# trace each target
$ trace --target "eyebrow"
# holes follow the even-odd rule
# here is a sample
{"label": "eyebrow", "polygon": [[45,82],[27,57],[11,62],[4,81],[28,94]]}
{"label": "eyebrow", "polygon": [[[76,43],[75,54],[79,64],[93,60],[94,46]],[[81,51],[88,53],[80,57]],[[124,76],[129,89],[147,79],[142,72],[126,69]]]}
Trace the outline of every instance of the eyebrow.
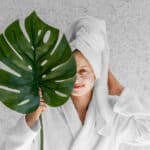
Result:
{"label": "eyebrow", "polygon": [[88,66],[79,66],[81,67],[88,68]]}

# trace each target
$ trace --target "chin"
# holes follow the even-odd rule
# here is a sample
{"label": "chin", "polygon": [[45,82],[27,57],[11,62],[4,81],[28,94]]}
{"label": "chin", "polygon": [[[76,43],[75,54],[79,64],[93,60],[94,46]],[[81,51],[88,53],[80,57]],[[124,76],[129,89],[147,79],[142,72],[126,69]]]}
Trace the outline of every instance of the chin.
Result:
{"label": "chin", "polygon": [[74,91],[70,94],[73,96],[82,96],[86,95],[89,91]]}

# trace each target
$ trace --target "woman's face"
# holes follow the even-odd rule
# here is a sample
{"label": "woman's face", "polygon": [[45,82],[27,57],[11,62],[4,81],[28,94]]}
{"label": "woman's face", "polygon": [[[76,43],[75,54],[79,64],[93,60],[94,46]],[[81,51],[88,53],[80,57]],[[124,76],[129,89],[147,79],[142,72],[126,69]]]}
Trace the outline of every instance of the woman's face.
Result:
{"label": "woman's face", "polygon": [[77,66],[76,82],[75,82],[73,90],[71,95],[76,96],[82,96],[86,94],[92,90],[94,85],[95,77],[93,70],[87,59],[82,55],[83,54],[79,52],[81,51],[74,51],[73,54],[75,57],[76,62]]}

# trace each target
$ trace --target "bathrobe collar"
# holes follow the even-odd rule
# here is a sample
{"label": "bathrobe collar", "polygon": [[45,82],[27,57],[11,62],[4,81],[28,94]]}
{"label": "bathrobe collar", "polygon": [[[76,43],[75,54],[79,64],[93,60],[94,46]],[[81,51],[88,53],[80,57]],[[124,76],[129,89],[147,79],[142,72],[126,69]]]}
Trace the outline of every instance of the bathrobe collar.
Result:
{"label": "bathrobe collar", "polygon": [[[66,121],[67,119],[67,124],[69,127],[74,138],[79,134],[82,129],[83,131],[85,127],[87,131],[87,126],[91,126],[88,129],[90,133],[90,129],[93,125],[96,130],[96,131],[99,135],[108,136],[110,135],[112,127],[111,126],[112,123],[111,122],[113,118],[108,122],[107,118],[102,114],[100,113],[99,108],[96,102],[97,100],[97,98],[95,94],[93,94],[92,98],[89,105],[88,109],[86,113],[85,121],[83,126],[82,123],[80,119],[77,111],[75,107],[71,98],[71,96],[69,99],[64,105],[60,106],[64,114]],[[106,106],[101,106],[104,107]]]}

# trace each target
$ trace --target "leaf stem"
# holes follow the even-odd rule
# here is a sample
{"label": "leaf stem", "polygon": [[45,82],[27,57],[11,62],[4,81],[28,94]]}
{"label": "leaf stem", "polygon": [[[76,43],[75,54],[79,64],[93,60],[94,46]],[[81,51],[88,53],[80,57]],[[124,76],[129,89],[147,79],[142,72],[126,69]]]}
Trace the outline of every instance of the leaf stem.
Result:
{"label": "leaf stem", "polygon": [[40,122],[41,126],[40,137],[40,150],[44,150],[44,138],[43,125],[42,115],[40,115]]}

